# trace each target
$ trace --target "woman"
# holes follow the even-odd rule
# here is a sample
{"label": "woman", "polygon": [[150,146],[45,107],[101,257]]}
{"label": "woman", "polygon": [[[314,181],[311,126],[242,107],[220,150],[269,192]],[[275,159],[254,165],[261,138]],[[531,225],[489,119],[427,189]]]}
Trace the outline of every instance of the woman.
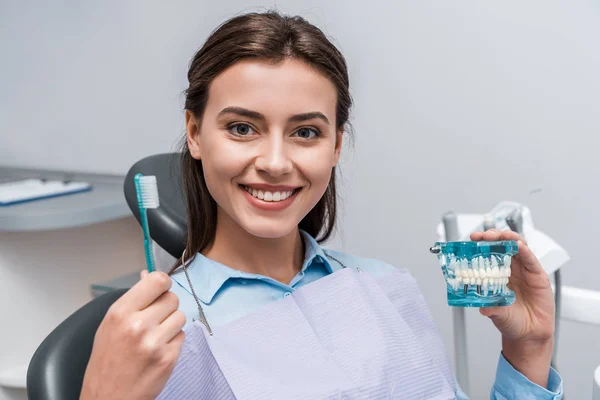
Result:
{"label": "woman", "polygon": [[[319,243],[327,239],[335,226],[336,206],[335,170],[345,134],[351,104],[347,67],[343,56],[319,29],[300,18],[270,13],[237,16],[219,27],[196,54],[189,68],[186,104],[186,139],[182,153],[182,171],[188,211],[188,241],[184,255],[168,276],[162,272],[142,273],[144,278],[111,307],[97,333],[83,386],[82,399],[121,399],[185,398],[193,395],[216,398],[327,398],[331,395],[366,398],[467,398],[449,377],[449,366],[427,310],[407,272],[376,261],[322,249]],[[480,309],[502,333],[502,350],[491,398],[561,398],[562,382],[550,365],[553,344],[554,304],[549,279],[526,243],[516,233],[492,231],[472,233],[471,240],[518,240],[519,252],[512,264],[511,286],[518,299],[511,307]],[[291,391],[286,395],[276,391],[283,381]],[[286,381],[290,376],[309,377],[302,382]],[[204,386],[200,392],[185,391],[195,385]],[[360,310],[348,319],[343,315],[348,310]],[[269,364],[279,355],[281,368]]]}

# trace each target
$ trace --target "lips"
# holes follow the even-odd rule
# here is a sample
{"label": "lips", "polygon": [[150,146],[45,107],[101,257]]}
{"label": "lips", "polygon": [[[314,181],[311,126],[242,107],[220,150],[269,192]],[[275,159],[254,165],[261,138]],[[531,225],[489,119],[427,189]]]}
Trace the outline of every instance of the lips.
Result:
{"label": "lips", "polygon": [[[244,185],[240,185],[242,189],[243,189],[247,192],[253,197],[257,199],[262,200],[266,202],[276,202],[283,201],[293,196],[298,189],[284,190],[262,190],[257,188]],[[282,189],[287,189],[287,187],[282,187]]]}
{"label": "lips", "polygon": [[295,200],[298,194],[302,189],[301,187],[262,185],[247,185],[239,184],[240,189],[249,203],[257,209],[270,212],[277,211],[281,211],[289,207]]}

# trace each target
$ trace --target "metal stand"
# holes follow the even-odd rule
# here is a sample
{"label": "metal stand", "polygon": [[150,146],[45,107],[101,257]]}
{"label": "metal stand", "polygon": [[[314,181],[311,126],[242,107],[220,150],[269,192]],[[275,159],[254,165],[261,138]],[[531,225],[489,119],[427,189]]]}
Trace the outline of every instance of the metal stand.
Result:
{"label": "metal stand", "polygon": [[[469,393],[467,351],[466,330],[465,309],[462,307],[452,307],[452,313],[454,332],[454,349],[456,376],[458,382],[464,393]],[[460,239],[457,221],[457,215],[453,212],[448,212],[443,217],[443,222],[445,230],[446,241],[455,241]]]}

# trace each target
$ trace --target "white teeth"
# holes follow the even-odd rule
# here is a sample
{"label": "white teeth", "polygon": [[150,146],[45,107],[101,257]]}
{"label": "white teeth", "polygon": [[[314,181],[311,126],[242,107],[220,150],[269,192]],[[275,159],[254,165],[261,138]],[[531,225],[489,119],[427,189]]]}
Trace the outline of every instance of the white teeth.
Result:
{"label": "white teeth", "polygon": [[461,278],[456,278],[456,279],[451,281],[451,285],[454,290],[458,290],[459,287],[461,283]]}
{"label": "white teeth", "polygon": [[265,201],[272,202],[282,201],[290,197],[295,191],[289,191],[271,192],[254,189],[244,186],[244,189],[248,192],[254,197]]}
{"label": "white teeth", "polygon": [[448,269],[453,272],[455,276],[459,276],[458,270],[457,269],[457,265],[455,260],[450,260],[448,264]]}
{"label": "white teeth", "polygon": [[[463,285],[477,285],[480,289],[479,293],[483,296],[494,295],[505,295],[511,292],[507,286],[511,273],[509,256],[493,256],[487,257],[480,256],[471,259],[450,257],[447,261],[447,265],[449,276],[447,283],[453,290],[462,292]],[[281,200],[285,199],[286,193],[282,193]]]}
{"label": "white teeth", "polygon": [[497,266],[493,266],[495,267],[492,267],[492,275],[494,278],[498,278],[500,276],[499,273],[499,268]]}

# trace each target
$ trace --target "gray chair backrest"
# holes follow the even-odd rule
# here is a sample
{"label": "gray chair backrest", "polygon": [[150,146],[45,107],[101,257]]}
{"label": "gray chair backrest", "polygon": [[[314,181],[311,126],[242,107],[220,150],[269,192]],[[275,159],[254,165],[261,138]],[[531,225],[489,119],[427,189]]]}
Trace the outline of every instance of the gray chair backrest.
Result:
{"label": "gray chair backrest", "polygon": [[75,400],[79,399],[85,372],[91,353],[96,330],[110,307],[127,290],[121,289],[105,294],[89,302],[70,316],[51,332],[38,348],[29,364],[27,375],[27,392],[29,400]]}

